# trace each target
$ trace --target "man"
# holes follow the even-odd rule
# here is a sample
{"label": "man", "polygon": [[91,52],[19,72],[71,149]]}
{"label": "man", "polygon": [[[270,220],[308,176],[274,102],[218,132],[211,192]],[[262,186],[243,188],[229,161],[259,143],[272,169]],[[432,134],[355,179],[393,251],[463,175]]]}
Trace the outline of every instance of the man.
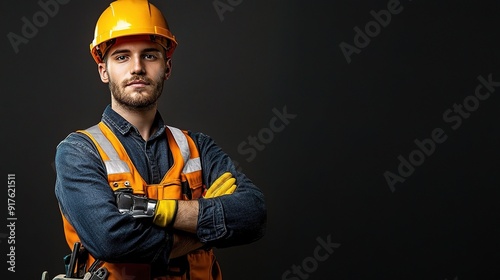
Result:
{"label": "man", "polygon": [[171,58],[177,43],[160,11],[146,0],[116,0],[102,13],[95,28],[95,37],[90,47],[102,82],[109,84],[111,103],[105,109],[100,123],[88,129],[71,133],[57,147],[55,160],[57,176],[55,190],[62,215],[67,243],[72,248],[81,243],[85,255],[78,258],[86,264],[66,273],[71,277],[83,277],[82,273],[95,273],[100,267],[108,279],[222,279],[218,264],[211,248],[236,246],[253,242],[263,237],[266,223],[266,209],[263,194],[245,175],[237,171],[229,156],[208,136],[202,133],[182,130],[166,125],[157,109],[164,82],[170,77],[172,66]]}

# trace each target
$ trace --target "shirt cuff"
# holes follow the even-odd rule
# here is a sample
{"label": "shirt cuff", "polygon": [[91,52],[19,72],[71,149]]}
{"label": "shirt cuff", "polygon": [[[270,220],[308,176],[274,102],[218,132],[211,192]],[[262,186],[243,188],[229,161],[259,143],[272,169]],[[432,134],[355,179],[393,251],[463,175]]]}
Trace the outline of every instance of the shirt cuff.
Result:
{"label": "shirt cuff", "polygon": [[225,221],[225,217],[223,207],[220,198],[211,198],[207,199],[199,198],[199,211],[198,222],[197,235],[201,242],[205,243],[218,240],[222,238],[226,235],[227,231]]}

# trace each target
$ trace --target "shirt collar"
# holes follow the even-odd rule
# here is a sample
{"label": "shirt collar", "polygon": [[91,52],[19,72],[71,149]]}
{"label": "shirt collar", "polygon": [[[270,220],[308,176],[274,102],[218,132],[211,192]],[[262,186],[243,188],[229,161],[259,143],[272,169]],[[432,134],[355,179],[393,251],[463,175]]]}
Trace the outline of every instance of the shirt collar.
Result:
{"label": "shirt collar", "polygon": [[[107,105],[102,115],[102,121],[105,123],[115,131],[119,132],[123,135],[127,134],[131,130],[137,131],[135,127],[115,111],[111,107],[111,105]],[[152,125],[157,127],[156,132],[150,137],[152,138],[156,137],[164,132],[165,126],[164,122],[159,112],[157,111]]]}

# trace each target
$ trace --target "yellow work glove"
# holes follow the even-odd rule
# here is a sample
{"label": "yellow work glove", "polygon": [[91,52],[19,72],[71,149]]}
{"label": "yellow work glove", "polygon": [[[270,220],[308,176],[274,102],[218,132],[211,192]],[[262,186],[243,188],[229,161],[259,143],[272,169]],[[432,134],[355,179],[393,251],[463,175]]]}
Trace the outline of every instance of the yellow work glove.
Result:
{"label": "yellow work glove", "polygon": [[168,199],[164,199],[162,200],[158,200],[155,211],[153,222],[155,224],[162,227],[165,227],[171,224],[175,219],[175,218],[177,211],[178,201],[176,200]]}
{"label": "yellow work glove", "polygon": [[220,177],[216,179],[213,183],[208,189],[204,196],[206,198],[212,198],[233,193],[237,186],[235,184],[236,180],[229,171],[225,173],[223,173]]}

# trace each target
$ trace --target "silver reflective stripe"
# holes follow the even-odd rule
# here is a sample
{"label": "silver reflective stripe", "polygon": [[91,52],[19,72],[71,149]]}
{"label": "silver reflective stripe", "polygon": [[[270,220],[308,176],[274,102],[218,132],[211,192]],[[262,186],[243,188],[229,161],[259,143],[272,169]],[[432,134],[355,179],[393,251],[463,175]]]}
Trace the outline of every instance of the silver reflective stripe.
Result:
{"label": "silver reflective stripe", "polygon": [[188,142],[186,138],[186,136],[180,129],[173,127],[167,126],[170,130],[171,131],[178,146],[180,148],[184,163],[183,173],[190,173],[196,171],[201,170],[201,163],[199,158],[196,158],[190,159],[190,151]]}
{"label": "silver reflective stripe", "polygon": [[98,126],[97,124],[86,130],[91,134],[107,156],[108,156],[110,160],[104,161],[108,175],[110,174],[114,174],[130,172],[130,170],[126,162],[122,161],[119,157],[117,152],[111,143],[104,135]]}
{"label": "silver reflective stripe", "polygon": [[177,144],[180,149],[183,159],[184,163],[185,163],[189,160],[190,152],[188,143],[186,137],[182,131],[180,129],[168,126],[167,126],[170,130],[172,133]]}
{"label": "silver reflective stripe", "polygon": [[185,165],[183,169],[183,173],[190,173],[192,172],[201,170],[201,162],[199,156],[198,158],[194,158],[189,160],[188,161]]}

